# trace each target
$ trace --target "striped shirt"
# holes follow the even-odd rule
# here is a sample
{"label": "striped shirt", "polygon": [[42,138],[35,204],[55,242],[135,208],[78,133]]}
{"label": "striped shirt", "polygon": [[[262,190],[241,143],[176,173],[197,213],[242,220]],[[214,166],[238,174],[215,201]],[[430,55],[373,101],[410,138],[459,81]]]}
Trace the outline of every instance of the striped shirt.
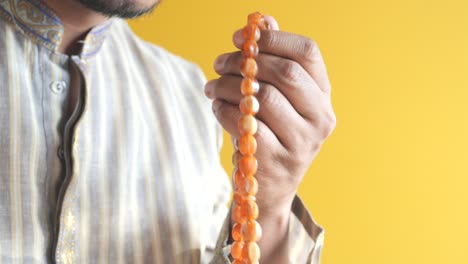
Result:
{"label": "striped shirt", "polygon": [[[135,36],[123,19],[113,19],[95,27],[86,35],[80,55],[69,56],[56,52],[64,30],[59,19],[41,0],[0,0],[0,264],[19,263],[210,263],[229,263],[229,211],[227,206],[231,190],[229,180],[219,162],[219,152],[222,142],[222,131],[212,114],[210,104],[202,92],[206,78],[198,67],[156,46],[146,43]],[[316,225],[298,197],[294,202],[290,219],[289,240],[291,263],[319,263],[324,231]],[[80,95],[72,114],[68,110],[68,92],[74,80],[71,72],[77,72]]]}

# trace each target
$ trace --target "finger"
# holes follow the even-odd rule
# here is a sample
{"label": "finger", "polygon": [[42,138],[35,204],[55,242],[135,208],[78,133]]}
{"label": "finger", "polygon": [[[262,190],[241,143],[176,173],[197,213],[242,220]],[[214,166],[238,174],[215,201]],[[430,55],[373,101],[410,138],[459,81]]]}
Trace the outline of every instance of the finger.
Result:
{"label": "finger", "polygon": [[[258,69],[259,69],[257,77],[260,81],[271,84],[278,89],[287,99],[298,113],[308,120],[316,113],[313,105],[319,105],[318,101],[323,99],[330,100],[325,96],[311,76],[297,63],[288,59],[283,58],[267,54],[259,54],[257,58]],[[222,75],[240,75],[240,65],[243,58],[240,52],[221,55],[217,60],[215,64],[215,71]]]}
{"label": "finger", "polygon": [[[261,30],[261,36],[258,42],[260,52],[274,55],[286,58],[298,62],[310,75],[317,83],[321,90],[328,93],[331,89],[325,64],[317,43],[309,38],[299,35],[281,31],[269,30]],[[240,49],[242,48],[243,41],[241,30],[237,30],[233,36],[233,42],[236,47]]]}
{"label": "finger", "polygon": [[[225,130],[235,139],[240,139],[240,134],[237,127],[238,120],[242,116],[237,106],[229,103],[225,101],[217,99],[213,101],[213,106],[212,104],[213,111],[218,121]],[[278,150],[283,148],[273,132],[261,121],[257,121],[258,126],[257,131],[255,135],[258,145],[257,151],[260,155],[265,152],[265,149],[276,149]]]}
{"label": "finger", "polygon": [[210,80],[205,86],[205,93],[209,99],[218,99],[226,101],[232,104],[238,105],[240,101],[243,96],[240,90],[240,85],[242,77],[235,75],[222,75],[219,79]]}
{"label": "finger", "polygon": [[268,25],[268,29],[273,30],[279,30],[279,25],[275,18],[274,18],[271,16],[265,15],[263,16],[266,23]]}
{"label": "finger", "polygon": [[[297,144],[298,134],[302,137],[310,136],[301,134],[302,131],[308,130],[306,121],[300,116],[291,104],[278,89],[271,85],[266,83],[260,83],[260,89],[256,97],[260,106],[259,111],[256,116],[260,120],[268,126],[277,137],[280,142],[285,148],[289,149],[293,147]],[[238,107],[243,97],[239,88],[241,84],[242,78],[238,76],[229,75],[225,75],[215,81],[210,81],[207,85],[208,90],[213,90],[209,92],[213,97],[211,99],[220,99]],[[294,133],[291,133],[291,127],[294,127]],[[287,120],[288,126],[285,125],[285,120]]]}

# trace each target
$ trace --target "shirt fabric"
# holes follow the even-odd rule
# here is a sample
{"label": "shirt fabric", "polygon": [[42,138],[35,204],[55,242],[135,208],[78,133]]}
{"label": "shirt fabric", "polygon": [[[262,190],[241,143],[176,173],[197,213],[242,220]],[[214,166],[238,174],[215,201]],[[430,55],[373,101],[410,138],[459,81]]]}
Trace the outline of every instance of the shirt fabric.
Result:
{"label": "shirt fabric", "polygon": [[[81,54],[73,56],[61,55],[57,50],[64,30],[59,19],[41,0],[0,0],[0,264],[23,263],[229,263],[229,211],[227,207],[231,191],[229,180],[219,162],[219,152],[222,142],[222,131],[212,113],[209,101],[203,94],[205,78],[197,66],[161,48],[145,42],[134,35],[124,20],[112,19],[92,29],[85,37]],[[291,263],[319,263],[323,240],[323,230],[316,223],[297,197],[293,204],[289,232],[289,255]],[[67,100],[72,70],[79,72],[80,96],[72,114],[68,114]]]}

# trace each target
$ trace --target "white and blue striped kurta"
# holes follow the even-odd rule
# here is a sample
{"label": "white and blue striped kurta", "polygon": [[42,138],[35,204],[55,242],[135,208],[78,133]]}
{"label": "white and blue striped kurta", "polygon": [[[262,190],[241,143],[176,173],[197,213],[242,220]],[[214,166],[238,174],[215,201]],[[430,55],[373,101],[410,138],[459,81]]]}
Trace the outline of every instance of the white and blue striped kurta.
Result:
{"label": "white and blue striped kurta", "polygon": [[[56,52],[63,30],[57,16],[39,0],[0,0],[0,264],[21,263],[171,263],[227,263],[225,241],[228,234],[228,225],[223,223],[228,213],[226,205],[230,195],[229,181],[219,162],[219,151],[222,140],[221,130],[211,112],[210,102],[203,95],[204,76],[198,67],[160,48],[141,41],[131,31],[124,20],[114,19],[96,27],[86,37],[80,56],[67,56]],[[321,249],[323,232],[313,221],[300,202],[296,199],[290,229],[292,263],[318,263]],[[71,71],[79,72],[80,96],[74,113],[68,114],[68,92],[72,78]]]}

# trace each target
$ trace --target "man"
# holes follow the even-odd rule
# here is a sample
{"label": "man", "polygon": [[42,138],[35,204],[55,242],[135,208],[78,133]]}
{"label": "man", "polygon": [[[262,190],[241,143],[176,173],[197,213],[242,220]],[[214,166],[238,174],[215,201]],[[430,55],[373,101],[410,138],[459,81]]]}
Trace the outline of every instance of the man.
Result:
{"label": "man", "polygon": [[[160,48],[141,41],[131,31],[122,18],[135,17],[149,12],[158,4],[158,0],[0,0],[0,263],[229,263],[229,238],[230,218],[226,205],[231,191],[218,157],[222,135],[203,92],[205,80],[198,67]],[[260,88],[258,96],[260,103],[257,157],[259,161],[258,178],[260,188],[257,199],[261,214],[258,220],[263,228],[263,238],[258,242],[262,252],[261,263],[319,263],[323,232],[314,222],[296,195],[297,188],[308,167],[335,126],[335,121],[330,98],[330,86],[322,58],[314,42],[304,37],[280,31],[274,19],[268,17],[271,30],[264,30],[258,44],[262,53],[258,56]],[[236,106],[240,98],[240,52],[219,56],[214,67],[221,77],[206,84],[204,94],[213,101],[212,110],[219,123],[235,138],[239,137],[236,126],[239,113]],[[242,40],[237,31],[234,35],[234,44],[240,48]]]}

